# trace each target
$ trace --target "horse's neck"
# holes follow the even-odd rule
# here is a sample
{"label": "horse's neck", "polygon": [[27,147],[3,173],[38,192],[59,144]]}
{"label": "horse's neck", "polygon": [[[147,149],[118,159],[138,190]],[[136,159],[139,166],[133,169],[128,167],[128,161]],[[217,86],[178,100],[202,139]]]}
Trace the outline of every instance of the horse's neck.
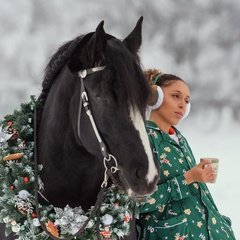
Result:
{"label": "horse's neck", "polygon": [[103,165],[101,156],[96,156],[88,152],[88,151],[85,147],[80,145],[75,138],[70,126],[63,126],[64,130],[59,136],[59,131],[53,123],[40,134],[39,151],[39,162],[43,164],[44,170],[41,175],[45,188],[45,192],[51,203],[56,206],[63,207],[68,204],[71,206],[78,206],[80,205],[85,209],[89,207],[95,203],[95,199],[100,188],[100,185],[103,180]]}

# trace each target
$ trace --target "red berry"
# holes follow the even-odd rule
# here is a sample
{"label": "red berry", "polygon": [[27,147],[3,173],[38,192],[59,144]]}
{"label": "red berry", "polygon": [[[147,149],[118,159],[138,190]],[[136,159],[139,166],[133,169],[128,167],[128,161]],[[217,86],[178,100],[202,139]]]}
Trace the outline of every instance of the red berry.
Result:
{"label": "red berry", "polygon": [[28,177],[24,177],[23,180],[25,183],[29,182],[29,178]]}

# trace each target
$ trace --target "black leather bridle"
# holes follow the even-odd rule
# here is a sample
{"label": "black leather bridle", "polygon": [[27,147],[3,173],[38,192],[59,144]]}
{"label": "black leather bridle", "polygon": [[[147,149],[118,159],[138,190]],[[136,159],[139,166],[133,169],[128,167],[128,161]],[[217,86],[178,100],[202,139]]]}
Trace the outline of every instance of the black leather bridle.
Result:
{"label": "black leather bridle", "polygon": [[[103,181],[101,185],[101,188],[97,196],[97,200],[88,218],[80,229],[73,235],[69,237],[60,239],[64,240],[71,240],[80,234],[81,234],[89,222],[96,213],[97,217],[97,238],[100,240],[99,226],[100,220],[99,211],[104,198],[104,193],[106,189],[108,183],[109,177],[108,172],[114,173],[119,170],[117,161],[115,157],[111,154],[109,154],[96,126],[95,121],[92,115],[87,93],[85,89],[84,80],[88,75],[105,69],[105,65],[100,67],[97,67],[88,69],[80,70],[78,74],[81,84],[81,91],[79,104],[78,123],[77,129],[78,133],[78,136],[81,140],[80,126],[82,107],[83,106],[89,119],[94,132],[99,144],[103,158],[103,164],[105,168]],[[48,236],[55,240],[60,240],[51,234],[47,229],[45,225],[41,220],[40,212],[39,207],[39,195],[38,172],[38,165],[37,158],[38,160],[37,143],[37,105],[36,103],[34,118],[34,142],[35,146],[34,149],[35,171],[35,201],[36,213],[41,226]],[[114,165],[109,168],[107,166],[107,162],[109,162],[113,159]]]}

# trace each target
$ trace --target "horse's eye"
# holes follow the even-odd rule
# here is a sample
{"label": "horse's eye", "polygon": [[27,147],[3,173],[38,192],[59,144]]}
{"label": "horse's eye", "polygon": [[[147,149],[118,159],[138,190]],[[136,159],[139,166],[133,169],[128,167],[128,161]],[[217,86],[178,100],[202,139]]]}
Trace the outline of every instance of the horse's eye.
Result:
{"label": "horse's eye", "polygon": [[100,97],[101,96],[97,96],[97,100],[102,103],[109,104],[109,103],[108,99]]}

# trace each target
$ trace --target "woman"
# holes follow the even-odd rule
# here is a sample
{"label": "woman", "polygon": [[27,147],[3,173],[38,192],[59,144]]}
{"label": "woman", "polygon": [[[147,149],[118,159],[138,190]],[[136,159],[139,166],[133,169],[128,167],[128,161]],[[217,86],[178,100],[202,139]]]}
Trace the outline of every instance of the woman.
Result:
{"label": "woman", "polygon": [[[205,160],[196,165],[195,159],[186,139],[182,135],[174,126],[178,124],[182,119],[186,117],[190,109],[190,98],[189,89],[186,83],[180,78],[174,75],[161,73],[155,69],[151,69],[145,72],[147,78],[152,84],[155,91],[157,87],[156,95],[158,100],[157,105],[150,106],[151,110],[149,121],[147,121],[147,130],[151,144],[161,167],[160,178],[157,191],[149,197],[146,203],[140,206],[140,216],[139,225],[141,229],[139,239],[149,240],[158,239],[178,240],[182,239],[207,240],[218,240],[235,239],[231,226],[230,219],[220,214],[205,183],[212,182],[214,179],[213,170],[210,163]],[[156,102],[153,97],[150,102]]]}

